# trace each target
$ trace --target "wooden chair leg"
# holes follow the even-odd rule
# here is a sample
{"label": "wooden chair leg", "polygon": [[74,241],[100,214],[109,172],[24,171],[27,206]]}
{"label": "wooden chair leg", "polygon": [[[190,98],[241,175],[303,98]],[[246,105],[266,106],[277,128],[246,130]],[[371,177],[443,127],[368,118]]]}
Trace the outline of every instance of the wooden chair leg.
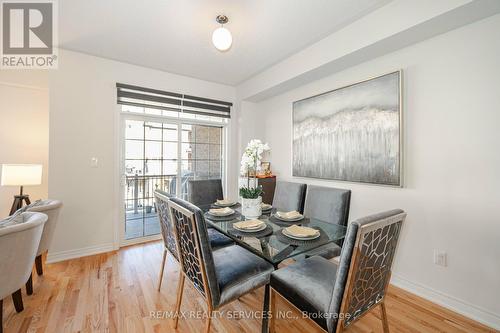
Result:
{"label": "wooden chair leg", "polygon": [[277,314],[276,309],[276,293],[273,288],[270,288],[270,318],[269,329],[269,333],[275,333],[275,322]]}
{"label": "wooden chair leg", "polygon": [[179,283],[178,285],[177,296],[176,309],[174,323],[174,328],[176,329],[178,325],[178,321],[179,317],[181,304],[182,300],[184,285],[185,276],[184,275],[182,271],[180,271]]}
{"label": "wooden chair leg", "polygon": [[162,284],[163,275],[166,262],[167,255],[167,251],[168,250],[164,249],[163,257],[160,271],[159,278],[158,286],[158,290],[159,292]]}
{"label": "wooden chair leg", "polygon": [[32,274],[31,272],[28,280],[25,285],[26,285],[26,289],[27,295],[32,295],[33,293],[33,283]]}
{"label": "wooden chair leg", "polygon": [[262,327],[262,332],[269,332],[269,325],[270,297],[270,292],[271,288],[269,283],[264,286],[264,299],[263,306]]}
{"label": "wooden chair leg", "polygon": [[383,329],[384,333],[389,333],[389,328],[388,321],[385,304],[386,303],[382,302],[380,303],[381,313],[381,318],[383,326]]}
{"label": "wooden chair leg", "polygon": [[23,311],[24,307],[23,306],[22,296],[21,289],[19,289],[12,294],[12,297],[15,308],[18,313],[22,311]]}
{"label": "wooden chair leg", "polygon": [[3,333],[3,299],[0,299],[0,333]]}
{"label": "wooden chair leg", "polygon": [[42,274],[43,276],[43,267],[42,260],[42,256],[40,253],[35,259],[35,264],[37,275],[41,276]]}
{"label": "wooden chair leg", "polygon": [[212,314],[211,306],[209,304],[208,315],[205,328],[205,333],[209,333],[210,331],[211,324]]}
{"label": "wooden chair leg", "polygon": [[343,324],[339,324],[341,325],[337,325],[337,330],[334,332],[338,333],[342,333],[344,332],[344,328]]}

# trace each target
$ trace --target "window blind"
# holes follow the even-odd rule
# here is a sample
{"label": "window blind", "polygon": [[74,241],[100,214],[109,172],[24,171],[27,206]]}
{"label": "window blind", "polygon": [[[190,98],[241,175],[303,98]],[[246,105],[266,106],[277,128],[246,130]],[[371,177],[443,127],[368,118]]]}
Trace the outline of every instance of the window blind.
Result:
{"label": "window blind", "polygon": [[230,114],[232,103],[218,100],[194,96],[171,92],[125,84],[117,83],[117,104],[156,109],[169,111],[180,112],[198,115],[226,118],[230,118]]}

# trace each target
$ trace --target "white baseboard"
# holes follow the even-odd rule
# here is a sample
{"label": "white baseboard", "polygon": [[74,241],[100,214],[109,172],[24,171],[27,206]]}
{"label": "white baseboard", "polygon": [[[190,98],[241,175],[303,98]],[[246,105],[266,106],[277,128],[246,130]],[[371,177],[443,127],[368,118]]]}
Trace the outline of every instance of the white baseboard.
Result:
{"label": "white baseboard", "polygon": [[57,252],[49,252],[47,258],[47,263],[53,263],[71,259],[73,259],[93,255],[112,251],[117,249],[113,243],[108,243],[110,244],[106,244],[88,247]]}
{"label": "white baseboard", "polygon": [[123,247],[132,245],[141,244],[162,239],[162,235],[160,234],[155,234],[157,235],[153,235],[139,238],[136,239],[124,240],[121,242],[119,247]]}
{"label": "white baseboard", "polygon": [[416,283],[398,275],[394,274],[391,279],[391,284],[428,300],[441,306],[465,316],[490,327],[495,329],[500,330],[500,316],[482,308],[433,289],[427,286]]}

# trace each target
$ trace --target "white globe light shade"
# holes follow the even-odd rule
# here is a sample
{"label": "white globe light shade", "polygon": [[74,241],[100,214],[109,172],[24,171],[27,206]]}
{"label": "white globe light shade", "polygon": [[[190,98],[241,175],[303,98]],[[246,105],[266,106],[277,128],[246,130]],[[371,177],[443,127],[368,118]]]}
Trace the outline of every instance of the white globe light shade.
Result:
{"label": "white globe light shade", "polygon": [[218,27],[213,33],[212,37],[212,41],[214,45],[218,50],[222,51],[226,51],[231,47],[232,43],[232,37],[231,32],[227,29],[223,27]]}

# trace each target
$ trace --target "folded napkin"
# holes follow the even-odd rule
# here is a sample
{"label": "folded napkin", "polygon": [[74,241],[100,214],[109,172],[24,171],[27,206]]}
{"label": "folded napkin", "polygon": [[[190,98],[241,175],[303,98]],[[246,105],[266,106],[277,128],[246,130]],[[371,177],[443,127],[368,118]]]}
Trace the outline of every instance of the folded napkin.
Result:
{"label": "folded napkin", "polygon": [[261,208],[264,209],[268,209],[272,208],[272,205],[264,203],[261,203]]}
{"label": "folded napkin", "polygon": [[217,199],[216,204],[221,205],[228,205],[233,203],[234,201],[227,199]]}
{"label": "folded napkin", "polygon": [[285,227],[286,232],[293,236],[300,237],[310,237],[315,236],[319,234],[318,230],[312,228],[295,225],[293,225],[286,228]]}
{"label": "folded napkin", "polygon": [[230,214],[234,212],[231,208],[227,207],[223,207],[225,208],[218,208],[210,209],[209,212],[210,214],[217,215],[223,215]]}
{"label": "folded napkin", "polygon": [[296,211],[292,211],[290,212],[277,212],[276,215],[281,218],[288,219],[293,219],[298,218],[303,216],[298,212]]}
{"label": "folded napkin", "polygon": [[235,223],[232,225],[236,228],[241,229],[256,229],[260,227],[264,224],[264,222],[259,220],[253,219],[255,220],[248,220],[240,222]]}

